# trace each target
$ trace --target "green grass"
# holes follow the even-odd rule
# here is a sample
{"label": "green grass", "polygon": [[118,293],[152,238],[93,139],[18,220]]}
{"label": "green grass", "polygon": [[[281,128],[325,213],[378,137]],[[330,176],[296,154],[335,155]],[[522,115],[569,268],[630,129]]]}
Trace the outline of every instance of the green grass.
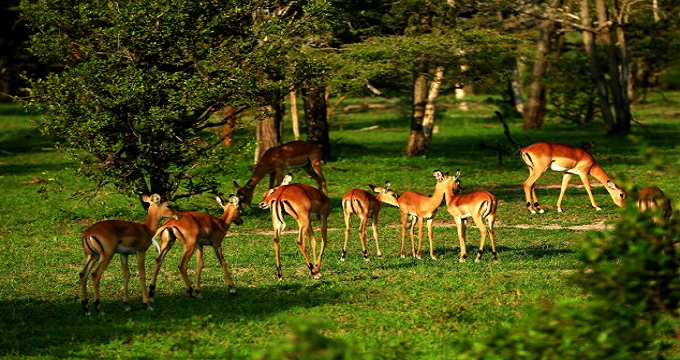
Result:
{"label": "green grass", "polygon": [[[453,358],[465,349],[463,339],[488,337],[499,324],[525,324],[539,309],[564,299],[583,299],[585,292],[567,280],[579,265],[578,252],[587,230],[615,221],[620,214],[601,185],[593,188],[602,211],[594,212],[583,189],[571,186],[564,201],[565,214],[555,213],[555,203],[559,192],[560,174],[548,173],[539,180],[538,195],[547,213],[535,216],[526,211],[521,186],[529,172],[508,146],[500,165],[497,152],[478,148],[480,143],[508,145],[492,107],[479,98],[471,102],[472,110],[464,113],[451,106],[441,106],[429,158],[403,157],[409,126],[409,110],[398,106],[387,109],[344,113],[338,109],[331,121],[332,153],[337,158],[324,166],[333,208],[321,281],[312,281],[295,243],[295,232],[287,232],[282,239],[283,282],[276,281],[270,214],[254,207],[243,211],[244,225],[233,227],[224,242],[225,255],[239,294],[230,296],[214,254],[208,248],[202,282],[204,299],[188,298],[177,269],[182,247],[178,243],[163,263],[153,313],[142,308],[138,277],[131,278],[132,312],[123,311],[121,262],[114,259],[102,278],[102,301],[106,316],[83,316],[77,277],[84,263],[79,234],[85,227],[104,219],[142,220],[145,216],[138,202],[106,189],[97,196],[80,194],[94,185],[71,174],[73,163],[60,152],[50,150],[55,141],[39,135],[30,125],[30,119],[14,106],[0,105],[0,305],[0,358],[251,358],[275,353],[311,340],[316,332],[333,342],[326,348],[347,348],[359,358]],[[374,242],[369,238],[370,262],[363,262],[356,230],[352,231],[347,262],[339,261],[344,234],[339,200],[347,189],[391,181],[394,191],[412,190],[432,194],[434,169],[453,172],[461,168],[464,190],[487,189],[500,199],[496,235],[500,261],[493,262],[488,250],[481,262],[458,263],[458,243],[450,215],[442,208],[436,218],[435,247],[439,260],[401,258],[398,209],[386,206],[381,214],[380,231],[384,259],[376,258]],[[637,108],[633,136],[604,136],[601,123],[577,125],[549,120],[541,131],[524,131],[518,120],[510,121],[513,134],[520,142],[557,141],[578,145],[589,140],[598,143],[591,151],[611,176],[639,186],[656,185],[672,196],[678,192],[679,149],[677,120],[668,116],[678,105],[659,100]],[[232,181],[244,182],[249,176],[248,158],[237,164],[225,164],[222,193],[233,192]],[[175,203],[180,210],[199,210],[219,215],[219,207],[208,195]],[[479,233],[474,227],[469,232],[468,251],[474,254]],[[301,172],[294,172],[295,181],[314,183]],[[288,219],[288,229],[297,230],[293,219]],[[152,260],[147,260],[147,275],[152,271]],[[644,153],[651,146],[654,150],[651,157]],[[380,130],[364,129],[379,124]],[[426,240],[422,252],[430,251]],[[259,185],[256,195],[266,190]],[[666,94],[671,100],[679,94]]]}

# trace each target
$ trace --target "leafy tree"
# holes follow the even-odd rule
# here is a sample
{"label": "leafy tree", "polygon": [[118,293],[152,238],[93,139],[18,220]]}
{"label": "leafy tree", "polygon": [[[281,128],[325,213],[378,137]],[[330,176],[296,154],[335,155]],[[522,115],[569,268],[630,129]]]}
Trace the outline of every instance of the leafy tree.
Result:
{"label": "leafy tree", "polygon": [[[226,120],[216,121],[212,113],[229,105],[237,107],[236,113],[248,108],[272,104],[272,96],[318,75],[318,66],[303,53],[290,46],[288,39],[315,29],[313,16],[292,20],[271,16],[261,19],[255,16],[279,8],[282,2],[262,0],[249,2],[213,0],[198,1],[188,0],[169,1],[157,0],[93,1],[38,0],[22,2],[23,14],[34,31],[29,50],[44,62],[63,64],[65,70],[29,81],[34,95],[24,101],[28,108],[43,115],[37,124],[42,132],[60,136],[73,157],[80,161],[79,172],[97,182],[99,186],[110,183],[127,192],[160,194],[169,198],[188,196],[215,189],[218,185],[207,169],[215,168],[224,155],[216,146],[220,141],[205,130],[224,124]],[[311,14],[323,17],[323,6],[312,6]]]}

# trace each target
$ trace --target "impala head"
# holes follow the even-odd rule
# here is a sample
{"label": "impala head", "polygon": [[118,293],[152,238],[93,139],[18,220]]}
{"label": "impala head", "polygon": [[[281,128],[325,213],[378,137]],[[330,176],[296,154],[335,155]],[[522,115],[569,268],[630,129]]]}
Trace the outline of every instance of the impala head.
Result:
{"label": "impala head", "polygon": [[176,220],[180,219],[181,215],[179,212],[169,207],[169,201],[162,202],[161,196],[158,194],[153,194],[149,196],[142,194],[141,200],[149,204],[148,212],[151,214],[155,214],[159,219],[166,218],[172,218]]}
{"label": "impala head", "polygon": [[240,215],[240,200],[238,196],[231,194],[227,202],[224,201],[221,197],[217,196],[216,200],[224,210],[223,214],[220,218],[226,223],[233,223],[237,225],[242,225],[243,221]]}
{"label": "impala head", "polygon": [[398,206],[398,196],[395,192],[390,189],[391,184],[389,181],[385,181],[384,187],[379,187],[374,185],[368,184],[372,191],[376,192],[376,198],[381,202],[394,206]]}
{"label": "impala head", "polygon": [[610,180],[607,180],[606,188],[616,205],[620,207],[626,207],[626,202],[627,194],[623,189],[618,187],[615,183]]}
{"label": "impala head", "polygon": [[288,173],[283,179],[280,185],[264,191],[263,198],[259,205],[260,209],[269,209],[271,202],[275,200],[276,198],[275,194],[280,187],[288,185],[292,182],[292,174]]}
{"label": "impala head", "polygon": [[445,183],[449,183],[452,190],[453,194],[458,194],[462,191],[462,187],[459,179],[460,175],[460,169],[458,169],[454,175],[450,176],[448,172],[443,174],[440,170],[436,170],[433,172],[433,176],[437,180],[438,184]]}
{"label": "impala head", "polygon": [[241,204],[251,205],[254,189],[256,185],[251,180],[247,180],[249,181],[242,187],[235,181],[233,183],[237,191],[236,195],[240,200]]}

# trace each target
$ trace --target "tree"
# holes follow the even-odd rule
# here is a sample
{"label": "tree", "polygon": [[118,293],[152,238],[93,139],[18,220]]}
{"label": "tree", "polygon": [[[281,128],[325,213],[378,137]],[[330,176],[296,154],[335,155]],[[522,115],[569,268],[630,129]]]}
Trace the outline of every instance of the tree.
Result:
{"label": "tree", "polygon": [[[41,131],[61,137],[74,158],[80,162],[79,172],[95,180],[99,186],[110,183],[125,191],[145,194],[158,193],[170,199],[214,190],[217,186],[212,173],[227,153],[215,147],[220,141],[204,130],[223,125],[228,119],[216,121],[211,112],[229,106],[237,107],[235,114],[252,107],[270,106],[275,95],[285,96],[280,89],[291,89],[318,75],[316,64],[308,61],[307,55],[289,46],[288,39],[315,28],[308,23],[311,18],[290,21],[275,16],[256,22],[252,15],[268,9],[278,9],[278,4],[266,0],[252,2],[207,0],[203,1],[180,0],[169,3],[157,0],[113,2],[39,0],[22,2],[23,13],[35,33],[31,38],[30,50],[45,63],[64,63],[64,71],[30,80],[33,96],[25,101],[26,107],[43,115],[38,124]],[[316,4],[315,15],[323,16],[323,7]]]}

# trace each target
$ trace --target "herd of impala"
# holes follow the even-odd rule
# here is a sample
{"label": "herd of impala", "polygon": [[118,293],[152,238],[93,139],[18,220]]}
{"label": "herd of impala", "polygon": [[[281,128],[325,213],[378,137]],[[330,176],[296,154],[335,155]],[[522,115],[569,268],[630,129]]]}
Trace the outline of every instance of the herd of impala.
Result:
{"label": "herd of impala", "polygon": [[[331,205],[321,167],[321,148],[313,143],[302,141],[293,141],[268,150],[254,169],[253,175],[243,187],[234,182],[238,192],[226,201],[217,196],[217,201],[224,210],[219,218],[198,211],[177,212],[162,201],[159,195],[143,196],[142,200],[149,204],[147,218],[143,224],[119,220],[109,220],[96,223],[83,232],[82,241],[86,262],[80,276],[83,310],[90,315],[87,287],[87,280],[91,271],[94,287],[94,305],[97,312],[103,314],[100,299],[100,283],[102,274],[116,253],[120,254],[124,278],[124,306],[129,311],[128,282],[129,278],[128,255],[134,254],[137,260],[144,305],[149,309],[154,297],[157,276],[163,260],[178,238],[185,249],[178,269],[191,297],[201,297],[200,277],[203,265],[203,247],[209,246],[213,248],[221,265],[230,293],[236,292],[223,255],[221,244],[231,224],[242,224],[239,207],[251,203],[256,186],[266,175],[270,175],[270,185],[258,207],[270,210],[273,223],[277,278],[282,279],[279,245],[280,236],[285,227],[284,214],[294,217],[298,224],[298,246],[314,279],[319,279],[323,255],[327,244],[327,227]],[[494,195],[486,191],[462,193],[459,179],[460,169],[453,176],[435,169],[433,176],[436,182],[433,195],[426,196],[414,191],[403,191],[399,196],[387,181],[382,187],[369,185],[370,190],[349,189],[341,199],[345,224],[345,238],[340,260],[345,261],[350,233],[350,219],[354,214],[359,220],[359,234],[364,259],[369,260],[366,239],[366,226],[370,218],[376,247],[376,254],[381,257],[377,226],[381,203],[398,207],[401,217],[401,257],[406,257],[405,243],[407,227],[410,233],[412,256],[421,258],[423,226],[427,225],[430,255],[435,260],[432,225],[435,214],[443,201],[456,224],[460,248],[459,262],[466,262],[466,222],[470,217],[481,233],[480,242],[475,261],[481,260],[487,235],[489,236],[493,258],[498,259],[494,241],[494,224],[498,202]],[[588,176],[592,176],[604,185],[616,205],[624,207],[626,195],[586,150],[557,143],[536,143],[520,150],[520,157],[531,173],[523,185],[527,209],[533,213],[543,213],[536,196],[535,182],[549,169],[564,173],[556,210],[562,212],[562,202],[568,183],[573,175],[579,176],[594,208],[600,210],[593,196]],[[671,213],[670,203],[659,188],[647,187],[640,192],[637,204],[640,211],[661,208],[667,218]],[[146,251],[153,244],[159,253],[155,261],[154,273],[147,294],[144,262]],[[302,168],[318,183],[318,189],[304,184],[293,183],[291,174],[284,176],[284,172],[292,168]],[[188,262],[195,252],[197,261],[195,288],[187,274]],[[321,244],[319,250],[311,224],[312,220],[320,222]],[[310,238],[312,257],[308,253],[305,239]],[[418,246],[414,245],[416,224],[418,228]],[[159,223],[164,217],[165,221],[159,228]]]}

